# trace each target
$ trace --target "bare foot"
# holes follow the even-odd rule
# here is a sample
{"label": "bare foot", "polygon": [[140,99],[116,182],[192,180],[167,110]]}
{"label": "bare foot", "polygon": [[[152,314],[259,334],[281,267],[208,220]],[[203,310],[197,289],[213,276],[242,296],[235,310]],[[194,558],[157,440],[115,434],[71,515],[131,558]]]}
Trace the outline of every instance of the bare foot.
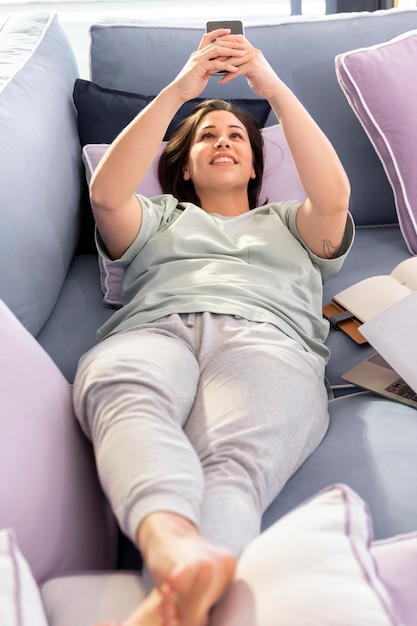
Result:
{"label": "bare foot", "polygon": [[228,550],[211,543],[201,536],[195,526],[187,519],[175,514],[158,512],[150,515],[142,522],[138,534],[138,544],[145,562],[157,586],[161,587],[164,582],[177,594],[178,617],[180,626],[203,626],[207,623],[209,612],[231,582],[236,566],[236,557]]}

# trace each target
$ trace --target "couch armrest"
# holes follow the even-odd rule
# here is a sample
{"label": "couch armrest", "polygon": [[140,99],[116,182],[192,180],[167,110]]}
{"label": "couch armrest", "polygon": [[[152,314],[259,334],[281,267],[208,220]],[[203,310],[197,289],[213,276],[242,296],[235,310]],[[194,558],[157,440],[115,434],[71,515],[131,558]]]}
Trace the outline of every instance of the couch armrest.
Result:
{"label": "couch armrest", "polygon": [[81,432],[73,414],[71,388],[51,359],[5,305],[0,300],[0,469],[2,480],[0,492],[0,527],[12,527],[22,551],[38,582],[53,576],[76,570],[114,568],[116,563],[117,526],[99,484],[91,446]]}

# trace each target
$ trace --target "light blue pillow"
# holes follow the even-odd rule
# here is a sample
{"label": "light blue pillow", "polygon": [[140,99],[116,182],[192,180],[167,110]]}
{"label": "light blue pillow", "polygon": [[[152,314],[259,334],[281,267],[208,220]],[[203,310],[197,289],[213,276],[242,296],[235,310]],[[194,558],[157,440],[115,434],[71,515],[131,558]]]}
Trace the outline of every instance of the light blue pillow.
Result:
{"label": "light blue pillow", "polygon": [[56,16],[45,12],[18,13],[12,14],[0,30],[0,176],[1,201],[0,222],[0,296],[30,331],[35,336],[43,326],[55,304],[76,248],[79,231],[79,204],[82,167],[75,115],[72,100],[72,90],[77,71],[73,53]]}

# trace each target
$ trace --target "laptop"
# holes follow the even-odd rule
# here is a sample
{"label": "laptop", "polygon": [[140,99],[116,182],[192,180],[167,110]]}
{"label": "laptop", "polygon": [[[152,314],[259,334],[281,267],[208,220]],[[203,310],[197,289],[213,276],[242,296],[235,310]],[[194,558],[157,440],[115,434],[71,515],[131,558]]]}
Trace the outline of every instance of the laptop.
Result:
{"label": "laptop", "polygon": [[352,384],[413,407],[417,409],[417,291],[413,293],[360,326],[360,331],[375,350],[374,354],[342,375],[343,379]]}

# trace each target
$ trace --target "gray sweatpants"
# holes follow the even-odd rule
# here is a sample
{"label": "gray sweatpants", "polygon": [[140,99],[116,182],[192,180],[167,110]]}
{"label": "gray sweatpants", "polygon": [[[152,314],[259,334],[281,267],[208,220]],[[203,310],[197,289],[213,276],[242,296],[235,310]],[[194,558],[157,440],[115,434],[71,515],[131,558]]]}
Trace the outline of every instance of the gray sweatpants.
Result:
{"label": "gray sweatpants", "polygon": [[135,543],[138,526],[147,515],[156,511],[176,512],[192,520],[209,540],[228,547],[238,555],[259,532],[262,513],[294,472],[319,444],[328,428],[327,398],[322,362],[271,324],[252,322],[232,316],[202,313],[170,316],[110,337],[93,348],[81,359],[74,386],[74,407],[83,430],[93,442],[100,479],[122,529]]}

